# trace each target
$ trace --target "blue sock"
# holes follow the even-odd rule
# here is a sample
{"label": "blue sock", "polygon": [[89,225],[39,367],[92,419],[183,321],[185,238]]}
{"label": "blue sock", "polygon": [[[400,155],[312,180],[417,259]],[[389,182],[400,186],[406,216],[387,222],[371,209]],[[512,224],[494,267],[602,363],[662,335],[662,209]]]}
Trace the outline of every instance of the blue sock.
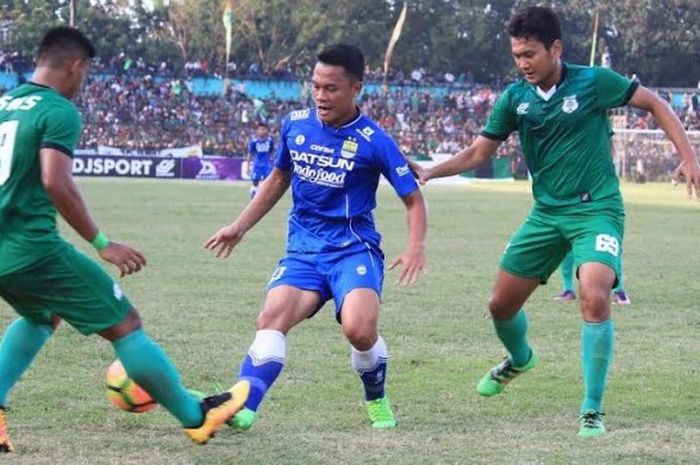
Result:
{"label": "blue sock", "polygon": [[601,412],[602,399],[605,390],[609,366],[612,360],[614,340],[614,325],[612,319],[596,323],[583,322],[581,338],[581,351],[582,369],[584,384],[584,397],[581,407],[581,412],[592,411]]}
{"label": "blue sock", "polygon": [[380,335],[373,347],[366,351],[359,351],[353,347],[351,349],[351,365],[360,377],[364,385],[365,397],[367,401],[379,399],[385,397],[385,384],[387,368],[388,354],[388,350],[385,342]]}
{"label": "blue sock", "polygon": [[509,320],[493,320],[497,335],[510,354],[510,358],[514,367],[523,367],[530,361],[532,350],[527,341],[527,334],[528,324],[525,309],[521,309],[518,313]]}
{"label": "blue sock", "polygon": [[180,377],[175,367],[160,346],[151,340],[141,328],[119,339],[112,342],[117,356],[124,366],[128,376],[149,393],[157,403],[161,405],[180,421],[184,427],[199,427],[204,420],[199,400],[188,392],[181,383]]}
{"label": "blue sock", "polygon": [[563,284],[563,291],[573,291],[574,289],[573,277],[574,271],[574,258],[573,253],[569,251],[563,260],[560,266]]}
{"label": "blue sock", "polygon": [[240,367],[239,380],[249,380],[251,387],[250,393],[244,407],[257,412],[257,410],[265,395],[283,369],[286,355],[286,336],[280,332],[273,330],[259,330]]}
{"label": "blue sock", "polygon": [[53,332],[51,324],[35,324],[24,318],[20,317],[10,324],[7,328],[0,344],[0,406],[5,406],[7,396],[10,390],[26,370]]}

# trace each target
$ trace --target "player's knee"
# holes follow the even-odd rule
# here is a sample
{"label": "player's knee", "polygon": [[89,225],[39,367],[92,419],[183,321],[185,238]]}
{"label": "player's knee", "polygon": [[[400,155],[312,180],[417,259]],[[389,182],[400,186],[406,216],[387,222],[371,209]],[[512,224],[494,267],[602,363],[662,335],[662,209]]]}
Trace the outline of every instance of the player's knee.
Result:
{"label": "player's knee", "polygon": [[605,289],[581,289],[580,302],[582,315],[585,320],[593,322],[603,321],[609,318],[610,312],[610,292]]}
{"label": "player's knee", "polygon": [[488,305],[489,310],[493,318],[499,320],[507,320],[511,318],[520,308],[514,308],[502,299],[496,295],[492,294],[489,300]]}
{"label": "player's knee", "polygon": [[344,328],[344,333],[349,342],[356,350],[363,351],[369,350],[376,343],[377,337],[376,329],[353,326],[354,327]]}

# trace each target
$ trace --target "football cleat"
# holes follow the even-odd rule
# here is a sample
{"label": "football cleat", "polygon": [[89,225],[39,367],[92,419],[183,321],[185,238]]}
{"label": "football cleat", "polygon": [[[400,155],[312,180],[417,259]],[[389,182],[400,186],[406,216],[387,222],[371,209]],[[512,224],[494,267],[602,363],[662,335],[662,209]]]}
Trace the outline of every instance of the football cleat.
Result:
{"label": "football cleat", "polygon": [[559,301],[569,301],[576,300],[576,293],[572,290],[565,290],[560,294],[555,297],[554,300]]}
{"label": "football cleat", "polygon": [[602,420],[603,413],[591,410],[583,413],[580,416],[580,428],[578,434],[579,437],[586,438],[596,437],[604,435],[607,431]]}
{"label": "football cleat", "polygon": [[372,400],[366,402],[368,415],[371,422],[372,428],[379,429],[388,429],[396,427],[397,423],[388,399],[385,395],[383,398]]}
{"label": "football cleat", "polygon": [[185,428],[185,432],[192,441],[199,444],[206,444],[214,435],[219,428],[234,416],[237,412],[241,410],[249,395],[250,390],[250,386],[249,382],[244,380],[237,383],[228,391],[221,394],[210,396],[201,400],[201,406],[204,418],[202,423],[199,427],[193,428]]}
{"label": "football cleat", "polygon": [[539,359],[536,353],[532,350],[530,359],[526,365],[522,367],[514,367],[509,357],[507,357],[498,365],[494,367],[482,377],[477,386],[478,393],[483,396],[489,397],[502,393],[508,383],[518,376],[537,366]]}

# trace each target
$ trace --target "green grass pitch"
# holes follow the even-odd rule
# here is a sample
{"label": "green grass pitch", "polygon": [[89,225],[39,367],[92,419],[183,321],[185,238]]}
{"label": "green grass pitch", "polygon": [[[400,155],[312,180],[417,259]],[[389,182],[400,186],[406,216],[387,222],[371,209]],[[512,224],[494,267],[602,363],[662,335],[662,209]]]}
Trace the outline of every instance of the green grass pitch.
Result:
{"label": "green grass pitch", "polygon": [[[501,251],[532,203],[527,183],[454,187],[429,186],[424,190],[429,203],[428,272],[413,288],[395,285],[397,272],[387,274],[380,325],[391,352],[388,390],[400,423],[394,431],[372,431],[367,425],[360,382],[349,366],[349,348],[334,320],[331,305],[289,334],[287,366],[263,405],[257,425],[244,436],[223,431],[205,447],[191,445],[173,419],[160,408],[145,415],[117,411],[105,398],[104,371],[114,357],[109,344],[96,337],[85,338],[63,325],[10,396],[9,426],[18,453],[2,460],[15,464],[339,464],[700,464],[700,286],[698,282],[700,206],[669,185],[624,185],[627,208],[625,247],[626,285],[634,304],[613,309],[618,331],[606,406],[608,436],[588,441],[577,438],[577,411],[582,389],[579,361],[580,318],[576,304],[553,302],[561,282],[557,275],[529,301],[531,340],[543,360],[537,369],[511,384],[504,395],[484,400],[474,392],[480,376],[504,355],[487,316],[486,304]],[[161,343],[178,366],[188,387],[206,390],[216,383],[231,385],[252,338],[266,283],[283,251],[289,195],[245,239],[228,260],[218,260],[201,248],[204,241],[220,226],[230,221],[249,199],[247,184],[81,179],[79,185],[97,221],[110,237],[141,247],[149,261],[145,270],[120,282],[141,313],[148,332]],[[406,240],[405,209],[389,188],[382,186],[376,215],[388,259],[399,253]],[[0,302],[3,327],[15,316],[6,304]],[[90,252],[64,225],[67,238]]]}

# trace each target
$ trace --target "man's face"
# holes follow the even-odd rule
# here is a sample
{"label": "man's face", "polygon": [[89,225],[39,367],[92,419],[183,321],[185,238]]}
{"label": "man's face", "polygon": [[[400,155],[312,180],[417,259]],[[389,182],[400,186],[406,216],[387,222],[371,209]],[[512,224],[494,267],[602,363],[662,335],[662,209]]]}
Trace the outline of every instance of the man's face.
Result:
{"label": "man's face", "polygon": [[312,78],[313,98],[320,120],[333,126],[339,126],[349,121],[356,112],[355,100],[362,88],[362,82],[350,78],[342,66],[324,64],[319,62],[315,67]]}
{"label": "man's face", "polygon": [[260,139],[264,139],[267,136],[268,132],[268,128],[265,126],[258,126],[256,130],[257,137]]}
{"label": "man's face", "polygon": [[535,39],[529,38],[525,38],[511,37],[511,48],[514,59],[517,66],[529,83],[536,85],[545,85],[550,86],[556,84],[556,82],[550,82],[557,69],[560,64],[559,60],[562,52],[562,45],[560,40],[554,41],[548,51],[543,43]]}

